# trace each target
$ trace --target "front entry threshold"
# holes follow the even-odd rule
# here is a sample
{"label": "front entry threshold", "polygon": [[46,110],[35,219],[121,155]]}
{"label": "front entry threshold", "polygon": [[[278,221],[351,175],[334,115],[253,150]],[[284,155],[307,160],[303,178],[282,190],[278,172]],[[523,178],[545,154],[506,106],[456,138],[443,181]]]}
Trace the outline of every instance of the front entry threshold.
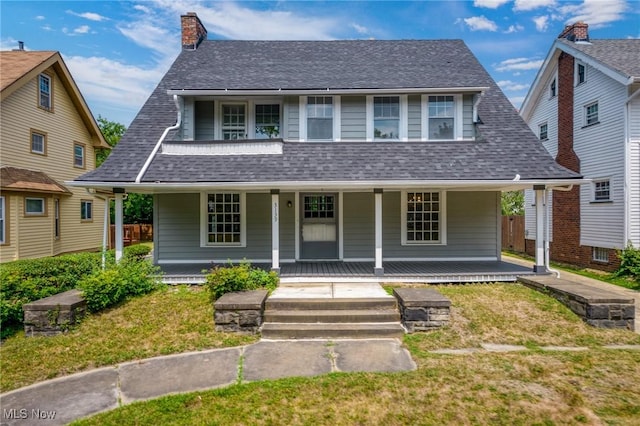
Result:
{"label": "front entry threshold", "polygon": [[371,282],[350,283],[344,282],[316,282],[314,283],[307,283],[300,285],[296,283],[281,283],[270,297],[271,299],[292,298],[321,298],[325,299],[336,298],[394,298],[381,287],[379,283]]}

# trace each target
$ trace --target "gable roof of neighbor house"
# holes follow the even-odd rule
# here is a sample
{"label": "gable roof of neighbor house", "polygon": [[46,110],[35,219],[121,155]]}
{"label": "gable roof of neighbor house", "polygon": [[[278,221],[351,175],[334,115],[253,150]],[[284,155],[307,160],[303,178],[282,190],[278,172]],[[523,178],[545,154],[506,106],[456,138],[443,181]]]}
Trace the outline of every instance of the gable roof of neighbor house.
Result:
{"label": "gable roof of neighbor house", "polygon": [[284,142],[282,155],[177,156],[157,153],[140,182],[158,184],[205,182],[213,183],[318,182],[366,181],[374,182],[501,180],[512,180],[518,175],[523,179],[577,179],[581,176],[557,164],[548,154],[495,83],[461,40],[351,41],[303,42],[293,41],[205,41],[195,50],[183,50],[147,101],[111,155],[101,167],[76,179],[85,182],[133,183],[164,130],[176,123],[176,108],[168,92],[178,90],[270,89],[297,90],[324,89],[328,96],[348,89],[398,89],[397,94],[412,88],[449,89],[453,92],[467,88],[486,88],[479,104],[478,139],[473,142],[435,142],[317,143]]}
{"label": "gable roof of neighbor house", "polygon": [[592,39],[588,42],[577,43],[563,38],[555,40],[545,60],[527,94],[521,108],[521,114],[527,121],[533,112],[537,100],[546,90],[545,85],[555,71],[555,64],[561,52],[566,52],[606,74],[623,84],[627,85],[640,82],[640,39]]}
{"label": "gable roof of neighbor house", "polygon": [[92,137],[94,146],[100,148],[111,148],[104,138],[96,122],[60,54],[55,51],[36,51],[15,50],[11,51],[0,51],[0,99],[4,100],[38,75],[51,67],[53,67],[66,90],[79,115]]}

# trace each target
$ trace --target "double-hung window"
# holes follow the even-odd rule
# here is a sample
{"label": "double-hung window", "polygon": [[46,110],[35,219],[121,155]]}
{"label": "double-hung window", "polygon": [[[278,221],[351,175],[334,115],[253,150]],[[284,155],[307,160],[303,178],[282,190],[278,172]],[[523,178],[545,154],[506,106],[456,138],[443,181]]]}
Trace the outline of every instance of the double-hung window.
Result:
{"label": "double-hung window", "polygon": [[51,90],[52,86],[51,81],[51,77],[45,74],[40,74],[38,78],[39,86],[39,92],[38,105],[42,108],[48,110],[52,110],[52,99]]}
{"label": "double-hung window", "polygon": [[0,244],[5,244],[6,242],[6,206],[6,197],[4,196],[0,196]]}
{"label": "double-hung window", "polygon": [[454,139],[455,135],[455,98],[451,95],[439,95],[437,96],[428,96],[428,139],[433,140],[447,140]]}
{"label": "double-hung window", "polygon": [[373,101],[374,117],[374,139],[391,139],[395,140],[399,139],[400,129],[400,98],[397,96],[386,96],[382,97],[374,97]]}
{"label": "double-hung window", "polygon": [[575,79],[576,85],[583,84],[586,80],[586,68],[585,64],[578,62],[576,62],[576,72]]}
{"label": "double-hung window", "polygon": [[593,182],[593,200],[597,202],[611,201],[611,185],[609,179],[604,179],[602,180],[597,180]]}
{"label": "double-hung window", "polygon": [[93,202],[89,200],[81,200],[81,221],[87,222],[93,220],[92,214],[92,210]]}
{"label": "double-hung window", "polygon": [[270,139],[280,137],[280,104],[255,104],[255,139]]}
{"label": "double-hung window", "polygon": [[445,199],[444,201],[445,193],[438,191],[412,191],[403,193],[402,224],[403,232],[402,241],[403,245],[420,244],[443,244],[445,240],[444,211]]}
{"label": "double-hung window", "polygon": [[599,112],[598,101],[589,104],[584,107],[584,120],[585,126],[596,124],[599,122]]}
{"label": "double-hung window", "polygon": [[41,132],[33,130],[31,130],[31,134],[30,147],[31,152],[37,154],[46,155],[46,133]]}
{"label": "double-hung window", "polygon": [[246,116],[246,104],[222,104],[222,138],[225,140],[229,140],[246,139],[247,135]]}
{"label": "double-hung window", "polygon": [[551,83],[550,86],[550,97],[552,98],[556,96],[557,92],[557,86],[556,79],[554,78]]}
{"label": "double-hung window", "polygon": [[60,199],[56,198],[54,200],[54,238],[59,240],[60,236]]}
{"label": "double-hung window", "polygon": [[546,123],[544,123],[539,126],[539,139],[543,141],[548,139],[548,124]]}
{"label": "double-hung window", "polygon": [[307,140],[333,140],[333,98],[330,96],[309,96],[307,99]]}
{"label": "double-hung window", "polygon": [[85,148],[84,144],[76,143],[74,143],[74,167],[81,168],[85,168]]}
{"label": "double-hung window", "polygon": [[201,203],[204,210],[202,226],[204,227],[201,241],[201,245],[206,246],[245,246],[245,194],[234,192],[221,192],[219,193],[209,193],[201,195]]}

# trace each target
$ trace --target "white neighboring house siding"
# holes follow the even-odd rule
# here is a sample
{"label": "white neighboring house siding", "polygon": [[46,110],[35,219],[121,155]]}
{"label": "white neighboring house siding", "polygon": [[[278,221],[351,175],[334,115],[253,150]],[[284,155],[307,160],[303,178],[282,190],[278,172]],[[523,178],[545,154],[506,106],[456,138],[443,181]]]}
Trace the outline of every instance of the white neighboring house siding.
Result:
{"label": "white neighboring house siding", "polygon": [[[637,96],[629,105],[629,160],[628,164],[630,169],[629,190],[629,238],[634,247],[640,247],[640,96]],[[634,87],[633,91],[640,89],[639,87]]]}
{"label": "white neighboring house siding", "polygon": [[[581,185],[580,199],[581,207],[581,228],[580,245],[609,248],[623,248],[625,244],[624,237],[624,210],[625,206],[624,181],[625,148],[624,143],[624,105],[627,98],[627,88],[594,68],[587,64],[585,83],[574,87],[574,149],[580,160],[581,172],[586,178],[595,179],[610,178],[611,202],[601,203],[593,203],[593,185]],[[598,110],[599,124],[586,126],[584,115],[584,106],[595,101],[598,101]]]}
{"label": "white neighboring house siding", "polygon": [[[557,156],[558,142],[558,99],[557,94],[558,86],[556,82],[556,96],[550,97],[550,85],[553,79],[557,79],[555,67],[551,76],[546,82],[537,101],[528,125],[535,135],[539,137],[539,126],[544,123],[547,123],[548,139],[540,142],[553,158]],[[525,190],[525,238],[535,240],[536,231],[535,194],[533,190]],[[552,196],[550,192],[547,203],[549,216],[549,224],[552,224]],[[551,242],[553,239],[552,227],[550,227],[549,233]]]}

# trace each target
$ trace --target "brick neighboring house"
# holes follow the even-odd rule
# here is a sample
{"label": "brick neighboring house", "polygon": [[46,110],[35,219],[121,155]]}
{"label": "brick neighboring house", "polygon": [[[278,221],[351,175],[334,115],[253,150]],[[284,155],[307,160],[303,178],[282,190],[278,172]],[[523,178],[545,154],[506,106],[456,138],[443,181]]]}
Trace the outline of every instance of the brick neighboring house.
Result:
{"label": "brick neighboring house", "polygon": [[[579,266],[611,271],[620,266],[616,251],[631,243],[638,248],[640,243],[640,39],[600,40],[590,39],[587,23],[579,22],[567,26],[554,43],[522,106],[521,115],[550,154],[554,156],[558,163],[592,180],[591,185],[583,185],[566,192],[554,191],[548,201],[552,204],[550,259]],[[534,211],[533,194],[529,191],[525,195],[526,209],[527,252],[533,253]]]}
{"label": "brick neighboring house", "polygon": [[0,52],[0,95],[1,103],[0,126],[0,176],[1,182],[0,205],[0,262],[57,255],[68,252],[98,249],[102,246],[104,198],[95,192],[89,193],[83,188],[70,188],[63,183],[95,169],[95,153],[97,149],[110,149],[61,56],[56,51],[27,51],[20,49]]}

